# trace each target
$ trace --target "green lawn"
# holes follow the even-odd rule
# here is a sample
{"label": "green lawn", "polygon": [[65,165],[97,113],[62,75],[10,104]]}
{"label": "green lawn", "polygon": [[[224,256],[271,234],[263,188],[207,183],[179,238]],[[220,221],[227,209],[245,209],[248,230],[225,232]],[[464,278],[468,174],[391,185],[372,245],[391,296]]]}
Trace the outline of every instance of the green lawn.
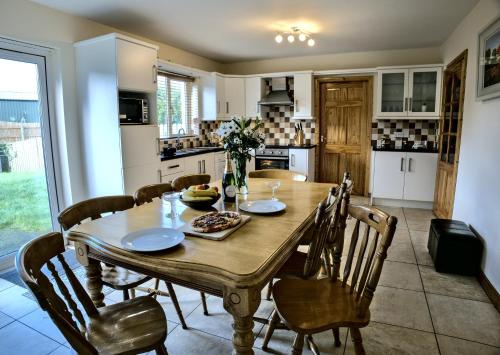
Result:
{"label": "green lawn", "polygon": [[17,250],[22,244],[34,236],[51,230],[52,228],[45,175],[43,171],[38,172],[20,173],[0,173],[0,255]]}

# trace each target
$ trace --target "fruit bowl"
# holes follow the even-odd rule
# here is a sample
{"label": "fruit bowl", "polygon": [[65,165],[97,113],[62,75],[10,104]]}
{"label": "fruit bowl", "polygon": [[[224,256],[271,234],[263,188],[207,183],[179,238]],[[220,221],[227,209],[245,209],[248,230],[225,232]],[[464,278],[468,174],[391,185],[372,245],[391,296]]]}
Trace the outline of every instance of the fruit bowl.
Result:
{"label": "fruit bowl", "polygon": [[198,210],[208,210],[212,209],[212,206],[220,199],[221,195],[222,194],[218,193],[217,196],[210,197],[210,199],[202,200],[196,201],[198,200],[192,200],[188,201],[183,199],[181,195],[180,197],[180,201],[185,205],[191,208]]}

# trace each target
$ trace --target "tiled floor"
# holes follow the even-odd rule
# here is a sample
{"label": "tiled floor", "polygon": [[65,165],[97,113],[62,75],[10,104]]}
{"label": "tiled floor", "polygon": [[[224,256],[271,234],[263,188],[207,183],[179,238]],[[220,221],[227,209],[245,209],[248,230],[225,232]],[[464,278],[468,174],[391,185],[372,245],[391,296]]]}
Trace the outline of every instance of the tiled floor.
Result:
{"label": "tiled floor", "polygon": [[[397,233],[389,252],[371,308],[372,320],[369,326],[361,330],[367,354],[500,354],[500,316],[474,278],[437,273],[432,266],[432,261],[426,249],[428,228],[432,215],[430,211],[383,207],[383,209],[399,218]],[[29,298],[25,296],[26,290],[0,278],[0,354],[70,354],[68,344],[43,311]],[[182,330],[169,298],[159,297],[167,315],[169,331],[166,344],[170,354],[231,354],[231,317],[224,311],[221,300],[215,297],[208,297],[209,317],[204,316],[200,304],[199,293],[180,287],[175,287],[189,330]],[[320,333],[314,337],[322,353],[329,354],[355,354],[346,329],[341,329],[342,347],[334,348],[331,332]],[[289,331],[277,330],[269,345],[273,353],[289,353],[294,334]],[[266,328],[262,324],[255,323],[255,354],[265,354],[260,348]],[[263,299],[257,314],[262,317],[270,317],[273,303]],[[106,303],[121,301],[120,291],[106,295]],[[310,354],[306,347],[303,354]]]}

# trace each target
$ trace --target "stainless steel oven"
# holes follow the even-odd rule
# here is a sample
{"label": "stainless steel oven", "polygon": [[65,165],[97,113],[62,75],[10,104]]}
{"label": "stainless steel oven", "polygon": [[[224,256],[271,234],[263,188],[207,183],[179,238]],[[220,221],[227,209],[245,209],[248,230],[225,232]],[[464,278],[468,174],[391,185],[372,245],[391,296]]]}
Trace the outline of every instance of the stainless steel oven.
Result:
{"label": "stainless steel oven", "polygon": [[289,170],[289,153],[287,148],[267,148],[260,150],[259,148],[256,152],[255,161],[255,169],[257,170],[274,169]]}

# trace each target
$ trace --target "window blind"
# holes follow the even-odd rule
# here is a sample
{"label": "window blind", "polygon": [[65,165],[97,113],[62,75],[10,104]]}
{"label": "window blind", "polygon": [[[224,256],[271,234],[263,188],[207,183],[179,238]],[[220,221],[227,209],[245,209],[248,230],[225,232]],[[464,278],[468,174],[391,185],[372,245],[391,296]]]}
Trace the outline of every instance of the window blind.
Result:
{"label": "window blind", "polygon": [[160,128],[160,137],[165,138],[175,136],[181,131],[181,134],[190,135],[198,134],[199,128],[197,124],[198,114],[198,88],[195,82],[194,78],[166,72],[158,72],[158,79],[157,101],[158,109],[158,121]]}

